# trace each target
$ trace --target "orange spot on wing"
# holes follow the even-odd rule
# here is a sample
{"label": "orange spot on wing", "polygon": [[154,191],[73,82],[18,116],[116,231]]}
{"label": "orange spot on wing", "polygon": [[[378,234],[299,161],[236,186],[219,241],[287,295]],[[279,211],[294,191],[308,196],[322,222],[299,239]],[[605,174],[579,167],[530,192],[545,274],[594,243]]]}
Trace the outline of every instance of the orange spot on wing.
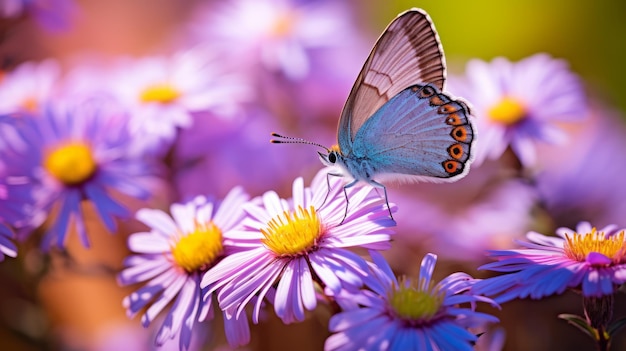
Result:
{"label": "orange spot on wing", "polygon": [[462,172],[463,168],[463,163],[453,160],[447,160],[442,163],[444,169],[449,175],[453,176]]}
{"label": "orange spot on wing", "polygon": [[459,160],[463,157],[464,153],[464,150],[462,145],[458,143],[457,143],[450,146],[447,151],[448,151],[449,155],[455,159]]}
{"label": "orange spot on wing", "polygon": [[437,95],[430,97],[430,104],[434,106],[439,106],[445,104],[445,101],[441,99],[441,97]]}
{"label": "orange spot on wing", "polygon": [[459,126],[465,124],[464,121],[458,113],[452,113],[447,116],[446,117],[446,123],[449,125],[455,126]]}
{"label": "orange spot on wing", "polygon": [[453,103],[448,103],[439,107],[438,112],[440,114],[448,114],[459,111],[461,109],[460,106],[457,105]]}
{"label": "orange spot on wing", "polygon": [[426,85],[420,90],[419,94],[421,98],[428,98],[434,95],[435,93],[435,89],[430,86]]}
{"label": "orange spot on wing", "polygon": [[453,129],[451,133],[451,136],[456,140],[460,142],[467,142],[469,139],[469,134],[466,128],[468,128],[466,126],[462,125],[463,126],[458,126]]}

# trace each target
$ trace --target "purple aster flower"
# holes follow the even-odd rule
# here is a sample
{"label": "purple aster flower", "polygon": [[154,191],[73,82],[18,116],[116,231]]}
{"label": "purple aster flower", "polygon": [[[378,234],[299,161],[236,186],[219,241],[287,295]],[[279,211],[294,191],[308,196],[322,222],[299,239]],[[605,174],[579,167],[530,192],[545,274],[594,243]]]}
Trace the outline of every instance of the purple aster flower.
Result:
{"label": "purple aster flower", "polygon": [[140,157],[133,139],[129,135],[127,125],[127,116],[108,100],[95,100],[74,106],[46,106],[42,114],[15,119],[17,131],[23,138],[22,142],[15,140],[16,156],[29,161],[33,167],[24,175],[37,182],[39,203],[53,218],[41,245],[45,250],[55,244],[60,247],[64,245],[70,222],[73,220],[81,241],[85,247],[90,246],[84,222],[81,203],[87,201],[92,204],[106,228],[112,232],[116,230],[116,218],[130,218],[130,211],[113,197],[112,193],[122,194],[138,199],[147,199],[151,193],[150,188],[154,185],[156,168],[149,159]]}
{"label": "purple aster flower", "polygon": [[0,224],[0,262],[4,260],[5,256],[13,257],[17,257],[17,248],[13,240],[14,235],[12,230],[8,227],[1,223]]}
{"label": "purple aster flower", "polygon": [[[238,316],[250,300],[258,296],[252,320],[257,323],[261,303],[265,297],[272,296],[276,314],[286,323],[303,320],[305,310],[313,310],[317,304],[314,277],[327,289],[338,293],[344,286],[361,286],[363,277],[367,270],[366,260],[348,249],[357,247],[377,250],[388,249],[392,226],[396,223],[390,218],[384,200],[370,187],[347,189],[348,205],[344,196],[343,181],[334,176],[327,181],[327,170],[321,170],[314,178],[310,188],[304,188],[302,177],[293,182],[293,198],[289,200],[281,199],[274,191],[269,191],[244,206],[247,216],[242,223],[244,227],[236,232],[236,244],[243,250],[228,256],[202,278],[202,286],[208,288],[210,292],[220,288],[218,298],[221,308],[227,310],[235,309]],[[343,220],[347,204],[348,214]],[[276,291],[269,291],[277,284]]]}
{"label": "purple aster flower", "polygon": [[59,94],[55,92],[58,87],[61,74],[60,65],[55,61],[50,59],[40,62],[25,62],[6,74],[0,82],[0,114],[7,114],[28,112],[29,113],[35,113],[40,111],[41,106],[46,104],[50,100]]}
{"label": "purple aster flower", "polygon": [[[465,273],[454,273],[436,284],[431,280],[437,258],[435,254],[427,254],[422,260],[418,280],[397,279],[381,255],[373,252],[372,257],[376,266],[372,266],[370,278],[367,282],[369,289],[349,298],[359,303],[360,308],[352,309],[334,315],[329,322],[329,330],[334,333],[326,341],[324,350],[473,350],[473,345],[479,338],[467,329],[479,328],[488,323],[497,322],[497,318],[474,310],[475,303],[481,301],[497,306],[492,300],[472,293],[471,286],[477,281]],[[464,308],[459,304],[470,304],[472,308]]]}
{"label": "purple aster flower", "polygon": [[350,41],[353,30],[350,25],[347,8],[343,4],[333,1],[251,0],[230,0],[208,6],[205,10],[200,10],[200,15],[193,30],[199,36],[201,41],[210,42],[212,45],[228,52],[230,57],[243,59],[242,67],[258,71],[259,66],[270,72],[280,72],[290,79],[297,80],[308,75],[311,65],[310,50],[344,45]]}
{"label": "purple aster flower", "polygon": [[[211,3],[198,9],[198,15],[191,28],[197,42],[220,52],[251,80],[259,94],[258,105],[262,105],[278,118],[285,122],[280,130],[286,132],[288,128],[301,138],[309,126],[301,126],[300,130],[293,128],[312,120],[319,124],[319,119],[326,119],[336,126],[337,113],[343,105],[365,56],[370,48],[371,43],[365,40],[363,33],[359,31],[351,9],[345,2],[329,1],[271,0],[228,0]],[[297,115],[301,118],[297,121],[292,118]]]}
{"label": "purple aster flower", "polygon": [[[173,204],[170,209],[172,217],[160,210],[144,209],[137,211],[137,219],[150,227],[150,232],[143,232],[132,234],[128,241],[130,249],[139,254],[126,258],[125,264],[127,268],[119,274],[118,281],[122,286],[146,281],[144,286],[123,300],[130,318],[143,311],[142,324],[146,327],[173,301],[172,305],[156,337],[157,344],[161,345],[169,339],[179,336],[181,349],[188,349],[191,341],[191,331],[196,323],[213,317],[211,293],[205,294],[200,287],[200,280],[204,273],[213,270],[217,262],[233,250],[231,242],[238,238],[234,230],[243,217],[242,205],[249,199],[240,187],[232,189],[219,206],[203,197],[197,197],[186,204]],[[225,314],[224,322],[227,339],[234,346],[246,344],[249,340],[249,330],[246,318],[235,318]]]}
{"label": "purple aster flower", "polygon": [[15,235],[11,227],[24,227],[35,219],[33,213],[29,210],[34,208],[33,189],[32,184],[29,178],[24,176],[28,170],[19,167],[27,163],[16,157],[12,150],[6,142],[11,136],[5,125],[0,124],[0,136],[5,144],[0,145],[0,261],[3,261],[5,256],[17,257],[17,248],[14,243]]}
{"label": "purple aster flower", "polygon": [[569,140],[559,148],[542,147],[540,165],[542,171],[536,175],[535,179],[542,201],[552,220],[558,226],[575,226],[581,217],[600,227],[610,224],[626,227],[626,185],[623,181],[623,176],[626,172],[626,158],[614,156],[616,150],[626,150],[626,127],[623,114],[601,105],[593,104],[591,109],[590,118],[568,129]]}
{"label": "purple aster flower", "polygon": [[575,231],[565,228],[560,228],[556,230],[557,237],[550,237],[531,231],[527,235],[529,242],[517,241],[523,249],[492,251],[488,254],[499,261],[484,265],[478,269],[507,273],[478,282],[473,289],[478,293],[491,296],[498,295],[495,301],[504,302],[518,298],[527,298],[538,299],[555,294],[561,294],[567,289],[580,289],[585,297],[600,297],[613,294],[622,283],[626,282],[626,244],[623,230],[618,231],[614,225],[598,230],[586,222],[580,222]]}
{"label": "purple aster flower", "polygon": [[[499,163],[490,161],[475,169],[458,182],[444,185],[425,183],[399,189],[390,189],[389,196],[398,204],[399,210],[394,216],[398,223],[396,238],[406,244],[417,246],[421,251],[437,252],[439,257],[459,261],[485,262],[484,250],[508,248],[512,239],[522,237],[524,233],[530,230],[536,219],[533,215],[533,210],[538,201],[537,191],[527,182],[509,176]],[[407,259],[401,255],[389,257],[393,266]]]}
{"label": "purple aster flower", "polygon": [[449,89],[459,96],[463,96],[471,102],[476,119],[478,133],[480,137],[477,142],[477,165],[487,158],[498,159],[509,146],[524,166],[533,166],[536,161],[536,153],[534,144],[538,141],[552,143],[564,141],[565,137],[556,122],[579,120],[587,115],[586,99],[581,80],[569,70],[566,61],[554,59],[545,54],[538,54],[515,63],[511,62],[504,58],[496,58],[491,63],[475,60],[468,62],[465,77],[451,77]]}
{"label": "purple aster flower", "polygon": [[[46,214],[44,210],[45,192],[32,174],[32,170],[38,166],[36,160],[23,156],[22,152],[25,146],[24,141],[15,125],[22,124],[22,120],[5,116],[0,117],[0,224],[4,224],[14,230],[18,240],[24,239],[45,220]],[[11,233],[10,238],[16,237]]]}
{"label": "purple aster flower", "polygon": [[129,125],[132,131],[139,133],[147,150],[153,150],[158,153],[166,151],[176,137],[179,128],[189,128],[193,122],[192,115],[203,112],[210,112],[214,116],[229,118],[239,113],[240,104],[249,98],[250,90],[241,77],[223,70],[216,56],[203,49],[195,49],[175,54],[170,57],[151,57],[135,60],[119,61],[117,69],[112,72],[109,80],[111,92],[130,110],[132,117]]}
{"label": "purple aster flower", "polygon": [[7,124],[0,121],[0,221],[12,227],[17,228],[25,226],[31,221],[35,211],[36,201],[35,195],[38,193],[37,185],[29,175],[34,164],[30,159],[22,157],[18,149],[13,148],[16,144],[22,145],[23,141],[16,130],[13,125],[15,121],[12,119],[6,119]]}

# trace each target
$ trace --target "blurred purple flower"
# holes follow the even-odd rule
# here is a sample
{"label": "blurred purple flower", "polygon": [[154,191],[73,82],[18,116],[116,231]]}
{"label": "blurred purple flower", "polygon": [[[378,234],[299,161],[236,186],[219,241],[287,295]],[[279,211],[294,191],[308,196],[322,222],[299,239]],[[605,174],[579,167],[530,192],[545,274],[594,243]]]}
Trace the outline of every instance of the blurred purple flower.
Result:
{"label": "blurred purple flower", "polygon": [[[270,110],[283,125],[282,130],[289,126],[290,132],[301,133],[311,126],[324,123],[328,134],[332,135],[336,130],[337,119],[348,95],[362,61],[365,54],[355,55],[354,50],[348,53],[338,50],[329,51],[312,55],[311,68],[310,74],[297,81],[287,79],[283,76],[268,73],[259,72],[256,83],[260,96],[256,104]],[[336,56],[337,61],[332,61],[331,56]]]}
{"label": "blurred purple flower", "polygon": [[[394,216],[398,223],[396,238],[406,244],[418,246],[421,250],[437,252],[439,256],[447,259],[467,261],[484,261],[484,250],[509,247],[511,239],[520,237],[530,229],[535,219],[532,211],[538,201],[537,191],[527,182],[514,178],[502,168],[500,163],[488,162],[474,169],[464,178],[457,182],[443,185],[427,183],[401,187],[402,191],[389,187],[389,197],[398,203],[399,211]],[[407,258],[402,255],[390,258],[392,266],[404,263]]]}
{"label": "blurred purple flower", "polygon": [[230,118],[240,112],[240,104],[250,98],[251,90],[241,76],[221,70],[220,58],[204,50],[197,49],[178,53],[168,57],[152,57],[135,60],[124,60],[119,62],[117,69],[113,70],[109,81],[111,91],[130,111],[132,118],[129,125],[133,133],[138,133],[147,150],[153,150],[157,153],[167,152],[176,137],[179,128],[190,128],[193,122],[192,114],[211,112],[212,117]]}
{"label": "blurred purple flower", "polygon": [[4,115],[15,113],[33,113],[40,112],[40,108],[53,98],[57,98],[59,94],[57,90],[61,76],[61,72],[59,64],[51,59],[40,62],[27,62],[20,65],[11,71],[5,74],[0,81],[0,114]]}
{"label": "blurred purple flower", "polygon": [[43,209],[44,199],[44,192],[32,173],[33,168],[38,167],[36,160],[23,156],[22,152],[24,141],[15,125],[23,122],[13,117],[3,116],[0,119],[0,222],[16,230],[17,239],[21,240],[27,237],[33,229],[39,226],[45,220],[46,214]]}
{"label": "blurred purple flower", "polygon": [[[334,177],[327,183],[327,170],[321,170],[313,180],[310,188],[304,188],[302,177],[293,182],[293,199],[283,200],[272,190],[244,205],[247,216],[243,222],[243,228],[237,231],[234,244],[244,249],[227,257],[203,277],[201,285],[208,288],[210,292],[221,289],[218,293],[219,306],[225,310],[236,310],[237,317],[249,302],[258,294],[258,298],[252,320],[257,324],[261,301],[272,294],[275,312],[285,324],[303,320],[305,310],[313,310],[317,305],[314,276],[333,292],[338,292],[345,286],[361,286],[363,277],[367,270],[366,260],[347,249],[360,247],[376,250],[388,249],[390,245],[391,226],[395,225],[384,202],[371,187],[347,188],[348,205],[344,196],[342,180]],[[348,213],[342,224],[347,204]],[[277,282],[276,292],[270,291]]]}
{"label": "blurred purple flower", "polygon": [[608,108],[593,104],[589,119],[568,129],[569,140],[559,148],[541,148],[540,171],[535,178],[542,202],[556,226],[575,226],[579,219],[583,218],[599,226],[611,224],[626,227],[626,186],[623,181],[623,176],[626,172],[626,158],[615,156],[616,150],[626,150],[626,128],[621,114]]}
{"label": "blurred purple flower", "polygon": [[55,244],[60,247],[64,246],[70,222],[73,219],[82,244],[88,248],[89,242],[80,203],[85,200],[89,201],[94,207],[107,229],[114,233],[116,228],[115,218],[125,218],[130,216],[129,210],[112,197],[111,191],[117,192],[139,199],[147,199],[151,194],[150,189],[154,184],[157,167],[150,159],[141,157],[127,129],[128,116],[108,101],[95,100],[72,106],[46,106],[40,115],[25,115],[16,122],[17,132],[24,138],[20,143],[16,137],[14,148],[18,156],[29,161],[32,167],[25,176],[35,180],[38,184],[38,196],[44,209],[54,214],[54,219],[43,240],[42,247],[46,249]]}
{"label": "blurred purple flower", "polygon": [[336,125],[336,120],[369,48],[362,33],[358,31],[349,6],[345,2],[328,1],[269,0],[232,0],[213,3],[199,9],[199,14],[191,26],[192,34],[196,36],[196,42],[218,51],[250,79],[259,93],[257,102],[289,126],[299,125],[304,121],[325,119],[332,120],[333,130]]}
{"label": "blurred purple flower", "polygon": [[[485,302],[497,306],[492,300],[473,293],[471,289],[476,280],[464,273],[454,273],[436,284],[432,280],[433,272],[438,256],[428,253],[422,260],[418,280],[397,279],[389,266],[380,254],[372,253],[374,263],[367,284],[369,289],[349,298],[359,303],[360,308],[352,309],[336,314],[330,319],[329,330],[334,333],[326,341],[324,350],[419,350],[423,349],[436,350],[474,350],[473,345],[479,338],[467,329],[482,327],[488,323],[497,322],[497,318],[474,310],[475,302]],[[473,308],[463,308],[458,305],[468,303]]]}
{"label": "blurred purple flower", "polygon": [[527,238],[530,242],[516,241],[523,249],[512,250],[490,251],[489,256],[499,261],[483,265],[480,269],[506,273],[498,276],[480,281],[472,288],[476,293],[491,296],[497,295],[495,301],[504,302],[519,298],[527,298],[538,299],[563,292],[567,289],[580,289],[585,297],[600,297],[615,293],[621,284],[626,283],[626,243],[623,230],[618,231],[614,225],[597,230],[587,222],[580,222],[575,231],[567,228],[558,228],[556,234],[560,237],[552,237],[533,232],[527,233]]}
{"label": "blurred purple flower", "polygon": [[[20,174],[24,174],[19,166],[20,162],[13,163],[12,151],[6,144],[0,147],[0,262],[3,261],[5,256],[13,257],[17,257],[17,248],[14,242],[16,237],[11,227],[23,227],[32,220],[30,217],[29,209],[33,208],[34,202],[32,195],[34,190],[28,177],[10,174],[13,172]],[[6,129],[0,126],[0,138],[6,137]]]}
{"label": "blurred purple flower", "polygon": [[506,339],[506,333],[503,327],[496,326],[496,327],[490,329],[481,334],[474,348],[474,351],[500,351],[504,350],[505,343]]}
{"label": "blurred purple flower", "polygon": [[[96,351],[126,350],[141,351],[180,351],[180,335],[176,335],[171,339],[166,339],[162,345],[156,345],[154,341],[154,331],[150,328],[143,328],[139,325],[124,323],[120,323],[115,325],[106,327],[104,331],[100,335],[94,346],[90,347],[89,350]],[[202,350],[203,341],[205,341],[201,333],[198,338],[193,338],[187,350],[190,351],[198,351]],[[206,328],[206,325],[200,323],[196,324],[201,328]],[[204,335],[207,335],[206,330],[204,330]]]}
{"label": "blurred purple flower", "polygon": [[[124,299],[124,305],[130,318],[143,310],[142,323],[146,328],[169,303],[175,300],[156,337],[157,344],[161,345],[169,339],[180,336],[180,348],[185,350],[189,348],[192,329],[196,323],[213,317],[212,300],[211,294],[205,295],[200,286],[200,279],[205,272],[211,271],[217,262],[232,251],[231,242],[238,240],[233,230],[239,225],[243,217],[242,205],[249,199],[240,187],[231,190],[219,206],[203,197],[196,197],[193,201],[183,204],[173,204],[170,209],[171,217],[161,210],[144,209],[137,211],[137,219],[150,227],[150,232],[143,232],[132,234],[128,242],[130,249],[139,254],[126,259],[125,264],[127,268],[120,273],[118,280],[121,285],[128,285],[141,282],[147,282],[145,286]],[[249,332],[246,318],[232,318],[224,314],[225,331],[229,342],[232,346],[242,345],[249,342]]]}
{"label": "blurred purple flower", "polygon": [[555,122],[564,121],[577,121],[587,116],[587,106],[585,94],[581,80],[569,70],[566,61],[552,58],[545,54],[537,54],[514,63],[504,58],[496,58],[490,63],[478,60],[471,60],[467,65],[465,77],[450,77],[449,90],[469,101],[477,118],[477,153],[476,164],[480,164],[486,159],[498,159],[509,146],[525,167],[535,166],[537,156],[535,148],[536,141],[559,143],[565,140],[566,136]]}
{"label": "blurred purple flower", "polygon": [[[277,145],[269,142],[271,132],[281,130],[276,120],[264,110],[250,110],[245,118],[234,120],[225,120],[213,118],[209,116],[194,116],[194,127],[181,131],[174,149],[173,165],[173,181],[181,199],[188,199],[199,193],[221,194],[238,184],[246,184],[246,189],[252,194],[261,194],[268,189],[288,189],[293,179],[301,175],[314,174],[319,168],[319,161],[313,148],[305,145]],[[313,127],[308,132],[312,134],[321,129]],[[207,181],[207,174],[211,175],[211,181]]]}
{"label": "blurred purple flower", "polygon": [[341,3],[333,1],[317,1],[309,2],[286,0],[229,0],[210,5],[199,10],[200,14],[191,29],[199,37],[199,41],[211,43],[214,47],[227,52],[229,57],[241,59],[243,68],[258,70],[258,65],[271,72],[280,72],[291,79],[297,79],[307,76],[310,71],[310,55],[309,50],[344,45],[353,31],[350,25],[348,9]]}
{"label": "blurred purple flower", "polygon": [[4,261],[5,256],[13,257],[17,257],[17,247],[13,241],[14,237],[13,231],[8,227],[2,223],[0,223],[0,262]]}
{"label": "blurred purple flower", "polygon": [[61,31],[69,29],[72,17],[76,15],[78,8],[73,0],[2,0],[0,3],[0,17],[9,18],[14,18],[26,15],[30,15],[34,17],[37,22],[45,29],[52,31]]}

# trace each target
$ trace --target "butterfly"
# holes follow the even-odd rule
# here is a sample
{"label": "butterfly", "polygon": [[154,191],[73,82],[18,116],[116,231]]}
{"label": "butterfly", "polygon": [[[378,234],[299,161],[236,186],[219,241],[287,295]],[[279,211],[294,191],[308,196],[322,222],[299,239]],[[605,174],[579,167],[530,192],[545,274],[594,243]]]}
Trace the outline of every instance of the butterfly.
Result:
{"label": "butterfly", "polygon": [[444,54],[438,35],[428,14],[421,9],[413,8],[398,15],[388,26],[376,42],[353,86],[340,116],[337,135],[338,143],[330,148],[298,138],[286,137],[273,132],[274,143],[305,143],[322,147],[326,152],[318,152],[322,164],[337,168],[330,176],[349,176],[353,180],[344,186],[344,195],[349,203],[346,190],[359,182],[364,182],[374,187],[383,189],[386,203],[391,217],[386,188],[382,182],[389,180],[397,180],[407,182],[452,182],[460,179],[468,173],[473,157],[473,145],[476,136],[468,105],[443,91],[446,75]]}

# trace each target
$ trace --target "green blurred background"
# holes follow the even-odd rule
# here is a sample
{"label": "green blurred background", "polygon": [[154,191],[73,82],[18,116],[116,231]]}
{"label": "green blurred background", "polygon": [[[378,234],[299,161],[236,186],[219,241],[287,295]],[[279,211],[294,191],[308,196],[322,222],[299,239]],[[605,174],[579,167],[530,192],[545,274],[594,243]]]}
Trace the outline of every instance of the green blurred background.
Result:
{"label": "green blurred background", "polygon": [[500,55],[515,61],[538,52],[545,52],[568,61],[574,71],[583,76],[589,88],[590,96],[600,95],[607,103],[620,107],[622,111],[626,109],[626,19],[626,1],[573,1],[559,0],[555,1],[527,0],[523,1],[463,0],[419,1],[398,0],[388,1],[368,0],[365,15],[372,20],[371,27],[379,31],[398,13],[410,7],[421,7],[429,13],[435,24],[441,38],[451,72],[461,72],[467,59],[478,58],[489,60]]}

